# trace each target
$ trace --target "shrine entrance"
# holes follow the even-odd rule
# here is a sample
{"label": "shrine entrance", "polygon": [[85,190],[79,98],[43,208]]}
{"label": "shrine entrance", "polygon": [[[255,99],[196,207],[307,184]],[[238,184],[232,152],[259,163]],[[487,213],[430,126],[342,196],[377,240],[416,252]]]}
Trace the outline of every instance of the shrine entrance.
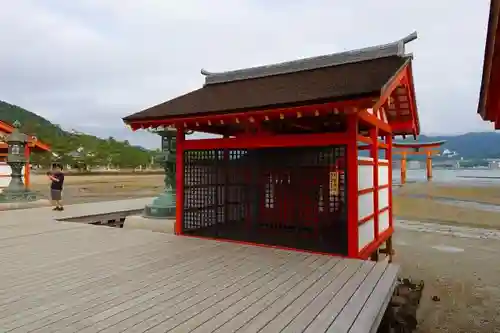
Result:
{"label": "shrine entrance", "polygon": [[347,224],[345,164],[345,146],[266,148],[238,150],[222,150],[184,151],[184,174],[186,178],[184,189],[183,233],[193,235],[288,247],[296,247],[300,244],[301,249],[319,252],[331,252],[347,255]]}

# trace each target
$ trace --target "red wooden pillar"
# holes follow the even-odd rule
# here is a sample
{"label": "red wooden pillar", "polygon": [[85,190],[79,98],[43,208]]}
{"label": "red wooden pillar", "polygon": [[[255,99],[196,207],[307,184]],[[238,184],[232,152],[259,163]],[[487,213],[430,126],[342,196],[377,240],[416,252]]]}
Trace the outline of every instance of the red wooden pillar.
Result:
{"label": "red wooden pillar", "polygon": [[393,199],[392,172],[393,168],[392,161],[393,161],[392,154],[392,141],[393,143],[392,135],[388,134],[387,134],[385,138],[385,142],[387,146],[385,154],[386,158],[388,161],[388,169],[389,173],[388,178],[388,182],[389,188],[388,186],[389,196],[389,228],[392,228],[393,224]]}
{"label": "red wooden pillar", "polygon": [[183,127],[177,127],[176,142],[176,210],[175,233],[177,235],[181,235],[182,233],[183,214],[184,204],[184,149],[185,135]]}
{"label": "red wooden pillar", "polygon": [[24,173],[24,179],[25,187],[28,188],[30,187],[30,147],[27,145],[25,149],[25,155],[26,161]]}
{"label": "red wooden pillar", "polygon": [[374,239],[377,240],[379,235],[379,181],[378,176],[379,164],[378,149],[379,151],[378,140],[378,128],[374,128],[370,129],[370,137],[372,141],[371,148],[371,156],[373,160],[373,191],[374,213]]}
{"label": "red wooden pillar", "polygon": [[401,183],[402,185],[406,183],[406,179],[407,163],[407,159],[406,161],[407,156],[406,151],[403,151],[401,154]]}
{"label": "red wooden pillar", "polygon": [[432,162],[431,151],[427,150],[429,151],[426,151],[426,173],[427,181],[431,181],[432,179]]}
{"label": "red wooden pillar", "polygon": [[347,147],[347,211],[348,255],[349,257],[353,258],[357,257],[359,252],[358,245],[359,241],[358,236],[358,148],[357,144],[358,126],[358,121],[357,114],[350,114],[347,119],[347,135],[349,141]]}
{"label": "red wooden pillar", "polygon": [[[230,162],[229,149],[224,147],[223,154],[223,176],[222,174],[223,180],[223,210],[224,218],[222,222],[225,225],[227,225],[229,218],[229,210],[228,203],[230,200],[228,199],[229,195],[229,186],[230,180],[229,176],[234,177],[231,167]],[[228,135],[224,135],[224,139],[228,139],[229,137]],[[245,210],[246,214],[248,214],[248,209]],[[216,214],[218,214],[217,209],[216,207]],[[220,168],[216,171],[219,172]],[[250,178],[245,178],[248,179]]]}

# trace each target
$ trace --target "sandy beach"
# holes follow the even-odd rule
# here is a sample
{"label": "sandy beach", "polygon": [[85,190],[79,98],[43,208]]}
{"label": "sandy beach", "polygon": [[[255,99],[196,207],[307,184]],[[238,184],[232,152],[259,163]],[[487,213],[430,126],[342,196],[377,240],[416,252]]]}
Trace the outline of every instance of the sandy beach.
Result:
{"label": "sandy beach", "polygon": [[[63,200],[65,204],[71,204],[92,202],[156,196],[157,194],[161,193],[164,187],[164,176],[160,175],[105,175],[73,176],[69,174],[65,176],[64,196]],[[40,193],[45,196],[48,196],[49,187],[49,183],[45,175],[33,175],[31,178],[31,189]]]}
{"label": "sandy beach", "polygon": [[500,187],[494,186],[456,185],[434,183],[422,183],[408,184],[394,191],[394,214],[397,218],[420,221],[425,221],[455,225],[463,225],[484,228],[500,228]]}

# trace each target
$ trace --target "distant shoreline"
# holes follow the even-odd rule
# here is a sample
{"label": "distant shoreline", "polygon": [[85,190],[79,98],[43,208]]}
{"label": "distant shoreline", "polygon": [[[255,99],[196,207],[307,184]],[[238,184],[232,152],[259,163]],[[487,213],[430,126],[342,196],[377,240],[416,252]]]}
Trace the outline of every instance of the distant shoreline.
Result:
{"label": "distant shoreline", "polygon": [[480,179],[500,179],[500,176],[457,176],[457,178],[463,178]]}

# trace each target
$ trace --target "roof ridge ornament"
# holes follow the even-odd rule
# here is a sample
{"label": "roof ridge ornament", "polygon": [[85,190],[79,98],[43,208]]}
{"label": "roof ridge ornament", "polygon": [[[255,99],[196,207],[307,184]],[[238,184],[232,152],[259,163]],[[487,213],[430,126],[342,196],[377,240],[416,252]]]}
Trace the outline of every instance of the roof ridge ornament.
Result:
{"label": "roof ridge ornament", "polygon": [[215,75],[218,73],[210,72],[202,68],[201,70],[201,74],[205,76],[214,75]]}
{"label": "roof ridge ornament", "polygon": [[205,85],[224,83],[235,81],[244,80],[303,71],[352,63],[392,56],[405,56],[405,44],[417,39],[417,32],[414,32],[392,43],[384,44],[331,54],[273,64],[223,72],[211,72],[201,68],[201,74],[205,76]]}

